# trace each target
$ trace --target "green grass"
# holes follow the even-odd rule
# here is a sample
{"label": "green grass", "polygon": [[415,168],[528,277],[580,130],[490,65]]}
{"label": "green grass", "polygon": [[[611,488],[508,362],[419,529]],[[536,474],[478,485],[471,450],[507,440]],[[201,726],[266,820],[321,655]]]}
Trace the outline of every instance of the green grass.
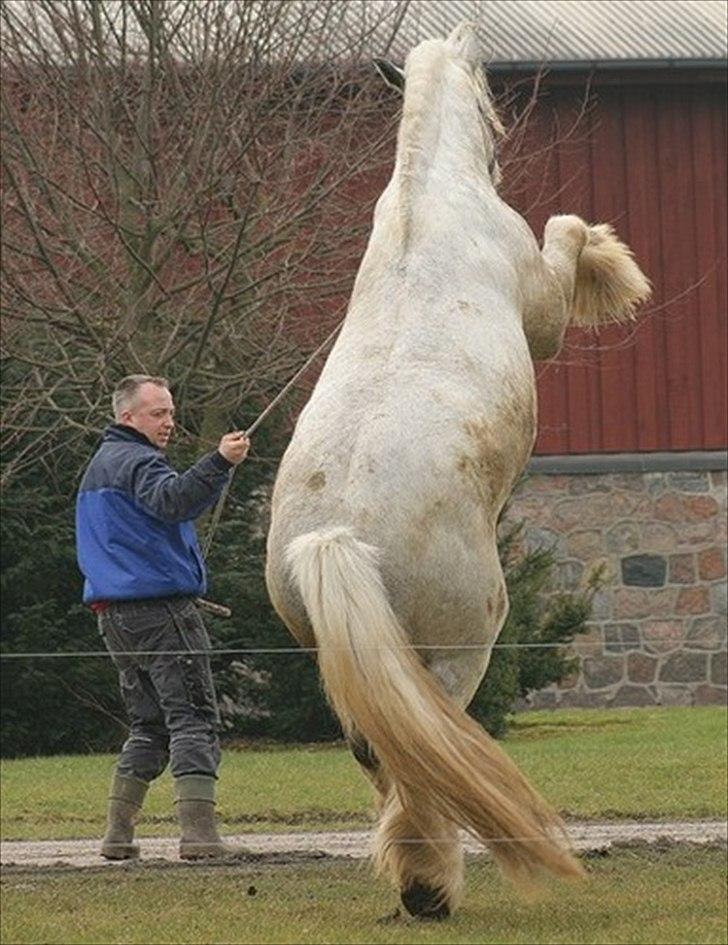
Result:
{"label": "green grass", "polygon": [[2,942],[13,943],[277,943],[432,943],[438,945],[453,943],[600,943],[707,945],[727,941],[724,876],[725,857],[722,851],[675,848],[658,853],[648,849],[623,850],[589,862],[589,879],[578,887],[550,886],[536,902],[522,902],[502,880],[493,865],[481,860],[469,864],[467,893],[461,909],[446,923],[424,924],[402,919],[383,924],[375,920],[396,905],[395,895],[381,880],[374,880],[368,866],[337,861],[269,867],[108,868],[101,871],[6,872],[2,886]]}
{"label": "green grass", "polygon": [[[585,817],[690,818],[726,816],[726,711],[722,707],[619,710],[562,710],[518,715],[504,746],[549,801],[569,815]],[[226,832],[353,828],[370,824],[371,790],[346,748],[339,746],[310,746],[290,748],[226,750],[220,775],[219,796],[221,819]],[[2,839],[48,839],[98,836],[103,827],[107,789],[115,759],[111,754],[10,760],[1,763],[2,797]],[[167,773],[152,786],[139,832],[146,836],[175,833],[172,781]]]}
{"label": "green grass", "polygon": [[724,707],[696,707],[619,710],[568,710],[520,715],[507,746],[512,756],[558,809],[571,815],[583,817],[689,818],[726,817],[728,806],[726,794],[728,714]]}

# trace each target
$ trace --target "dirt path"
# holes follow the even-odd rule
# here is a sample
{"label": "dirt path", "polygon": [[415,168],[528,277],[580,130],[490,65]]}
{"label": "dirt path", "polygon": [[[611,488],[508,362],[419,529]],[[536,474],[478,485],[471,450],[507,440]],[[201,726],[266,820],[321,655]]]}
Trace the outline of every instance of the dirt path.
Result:
{"label": "dirt path", "polygon": [[[579,851],[605,850],[615,844],[640,843],[683,843],[703,845],[726,844],[728,837],[728,826],[725,821],[700,821],[647,822],[633,821],[573,822],[567,826],[573,846]],[[256,858],[280,859],[289,856],[297,858],[338,857],[361,859],[369,855],[372,833],[368,831],[350,832],[310,832],[275,834],[244,834],[225,837],[228,842],[242,847]],[[111,869],[124,865],[105,861],[98,855],[99,839],[86,840],[28,841],[11,841],[0,843],[0,859],[3,867],[14,866],[24,868],[58,866],[85,868],[104,866]],[[140,838],[142,859],[166,863],[178,862],[176,838]],[[483,852],[483,846],[465,837],[466,850],[472,853]]]}

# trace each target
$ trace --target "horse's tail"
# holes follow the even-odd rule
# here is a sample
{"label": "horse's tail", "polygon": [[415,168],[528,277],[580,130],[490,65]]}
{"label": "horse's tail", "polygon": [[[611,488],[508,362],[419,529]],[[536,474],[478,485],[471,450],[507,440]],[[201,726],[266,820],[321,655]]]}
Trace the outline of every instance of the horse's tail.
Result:
{"label": "horse's tail", "polygon": [[638,306],[649,298],[651,291],[650,283],[634,260],[632,250],[617,237],[610,224],[587,225],[587,239],[578,259],[571,322],[574,326],[595,327],[611,322],[622,322],[632,319]]}
{"label": "horse's tail", "polygon": [[389,604],[376,561],[376,550],[357,540],[348,528],[337,528],[298,536],[288,547],[288,556],[318,643],[319,666],[329,698],[347,734],[363,736],[372,747],[386,774],[390,777],[412,823],[427,826],[426,810],[434,808],[463,828],[479,836],[487,844],[501,867],[515,880],[530,884],[543,869],[565,877],[581,876],[581,868],[564,843],[561,822],[493,739],[446,695],[431,673],[424,667],[411,647]]}

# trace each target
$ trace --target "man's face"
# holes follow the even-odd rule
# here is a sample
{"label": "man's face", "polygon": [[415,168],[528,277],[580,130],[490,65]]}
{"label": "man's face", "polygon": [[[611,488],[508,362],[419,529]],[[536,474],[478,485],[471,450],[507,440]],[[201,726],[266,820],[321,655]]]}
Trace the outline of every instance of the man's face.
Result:
{"label": "man's face", "polygon": [[174,405],[170,390],[157,385],[147,382],[140,386],[129,407],[121,413],[121,423],[131,427],[142,433],[158,448],[165,449],[174,429]]}

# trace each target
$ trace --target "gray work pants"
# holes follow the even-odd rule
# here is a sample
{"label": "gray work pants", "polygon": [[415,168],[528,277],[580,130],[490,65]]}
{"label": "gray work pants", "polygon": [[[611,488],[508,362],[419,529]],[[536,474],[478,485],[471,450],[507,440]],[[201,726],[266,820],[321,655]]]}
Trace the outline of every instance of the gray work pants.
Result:
{"label": "gray work pants", "polygon": [[170,761],[173,777],[192,774],[216,777],[220,759],[218,710],[209,660],[210,642],[204,623],[192,598],[164,598],[155,600],[114,602],[98,615],[99,629],[119,673],[121,694],[130,722],[130,733],[122,749],[117,768],[119,774],[149,782],[160,775]]}

